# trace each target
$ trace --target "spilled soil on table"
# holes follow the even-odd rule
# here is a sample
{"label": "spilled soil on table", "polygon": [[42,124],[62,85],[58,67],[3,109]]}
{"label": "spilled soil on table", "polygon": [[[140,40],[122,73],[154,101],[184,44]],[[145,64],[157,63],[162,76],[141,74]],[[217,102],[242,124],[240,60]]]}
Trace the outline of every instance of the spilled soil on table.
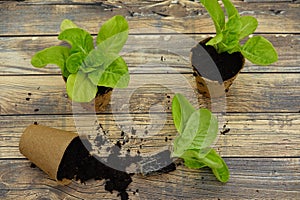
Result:
{"label": "spilled soil on table", "polygon": [[[128,174],[125,170],[130,164],[138,162],[142,159],[140,155],[134,156],[130,156],[129,154],[125,157],[119,157],[121,147],[121,143],[117,142],[109,151],[108,162],[112,162],[122,167],[124,171],[119,170],[110,167],[103,162],[100,162],[101,158],[91,155],[82,142],[79,137],[76,137],[71,143],[66,150],[58,170],[57,177],[58,180],[61,180],[65,178],[78,180],[83,183],[90,179],[101,180],[105,179],[105,190],[110,192],[117,191],[119,197],[120,195],[121,200],[127,200],[129,196],[126,190],[128,186],[132,181],[131,177],[135,174]],[[152,171],[145,166],[143,170],[149,175],[153,173],[167,173],[176,169],[176,165],[169,160],[161,159],[162,158],[170,157],[170,151],[163,151],[152,158],[159,162],[164,162],[159,164],[162,166],[166,166],[154,171]],[[169,164],[165,165],[162,164]]]}

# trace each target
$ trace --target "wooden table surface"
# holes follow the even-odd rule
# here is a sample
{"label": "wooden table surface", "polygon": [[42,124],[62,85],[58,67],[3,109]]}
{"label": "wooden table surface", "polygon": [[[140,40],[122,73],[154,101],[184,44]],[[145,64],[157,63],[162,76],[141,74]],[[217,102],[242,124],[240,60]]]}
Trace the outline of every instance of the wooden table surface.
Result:
{"label": "wooden table surface", "polygon": [[[20,1],[0,1],[0,92],[0,199],[119,199],[116,192],[110,194],[104,190],[103,181],[89,181],[84,185],[74,181],[69,186],[60,186],[37,168],[30,168],[30,162],[19,153],[18,144],[23,130],[29,125],[35,123],[70,131],[76,131],[73,114],[72,103],[66,96],[65,86],[57,67],[52,65],[42,69],[32,68],[30,60],[34,53],[49,46],[62,44],[57,39],[60,22],[67,17],[93,34],[97,34],[99,26],[107,19],[117,14],[126,15],[130,28],[129,39],[123,51],[124,58],[128,64],[131,75],[131,84],[129,88],[119,92],[124,96],[115,96],[107,110],[102,113],[97,113],[96,117],[111,134],[111,139],[118,139],[114,133],[120,132],[120,123],[133,123],[139,126],[157,127],[161,129],[157,134],[147,138],[146,142],[137,144],[142,146],[141,152],[171,144],[172,140],[165,141],[166,137],[172,138],[177,134],[172,122],[168,94],[171,98],[175,92],[182,92],[196,107],[207,107],[215,111],[220,120],[220,131],[224,125],[231,130],[225,134],[220,134],[215,147],[227,163],[231,173],[231,179],[225,185],[217,181],[209,169],[193,170],[180,166],[176,171],[166,174],[146,177],[135,175],[128,189],[130,199],[300,199],[300,34],[300,2],[296,0],[234,0],[241,15],[252,15],[258,19],[259,25],[256,33],[265,36],[273,43],[279,54],[279,61],[269,66],[258,66],[248,62],[228,92],[223,108],[217,107],[197,93],[191,94],[186,91],[195,89],[194,78],[187,57],[192,40],[196,42],[214,33],[213,24],[207,13],[199,3],[188,2],[185,6],[173,3],[155,6],[160,0],[139,1],[135,0],[124,1],[98,0],[24,0]],[[129,110],[122,112],[113,112],[114,102],[129,94]],[[168,41],[166,50],[161,43],[156,41]]]}

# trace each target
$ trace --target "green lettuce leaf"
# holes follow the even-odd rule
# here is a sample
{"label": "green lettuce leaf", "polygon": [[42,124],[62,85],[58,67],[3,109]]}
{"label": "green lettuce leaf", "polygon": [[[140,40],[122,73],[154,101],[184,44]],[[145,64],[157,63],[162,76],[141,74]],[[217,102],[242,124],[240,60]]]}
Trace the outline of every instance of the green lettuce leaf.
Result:
{"label": "green lettuce leaf", "polygon": [[268,41],[268,40],[261,36],[255,36],[251,38],[243,45],[241,53],[250,61],[255,64],[262,65],[268,65],[278,60],[278,56],[276,51],[271,42]]}
{"label": "green lettuce leaf", "polygon": [[125,88],[128,86],[130,77],[129,76],[128,68],[126,63],[122,57],[119,57],[106,68],[104,72],[101,76],[99,82],[98,80],[98,85],[101,86],[116,88]]}
{"label": "green lettuce leaf", "polygon": [[[120,57],[118,54],[107,51],[106,50],[108,49],[104,49],[97,47],[97,48],[92,50],[87,56],[84,61],[85,65],[81,67],[84,72],[90,72],[95,70],[97,70],[95,69],[104,71],[108,67],[119,57]],[[107,39],[106,42],[108,41]]]}
{"label": "green lettuce leaf", "polygon": [[185,128],[185,125],[190,117],[192,113],[194,113],[196,109],[192,106],[188,100],[181,94],[176,94],[173,99],[172,102],[172,113],[174,124],[176,128],[180,135],[182,133],[184,128]]}
{"label": "green lettuce leaf", "polygon": [[64,77],[68,77],[69,73],[70,74],[66,68],[66,61],[70,54],[70,49],[66,47],[60,46],[53,46],[48,48],[47,48],[38,52],[33,56],[31,60],[31,64],[35,67],[40,68],[42,68],[49,64],[54,64],[60,67],[62,74]]}
{"label": "green lettuce leaf", "polygon": [[246,59],[255,64],[264,65],[269,65],[278,60],[278,56],[276,51],[271,43],[266,39],[262,37],[255,37],[251,38],[247,41],[245,45],[241,45],[240,41],[251,34],[255,31],[258,25],[256,18],[249,16],[240,16],[238,11],[230,0],[222,0],[223,3],[228,16],[228,20],[225,24],[225,15],[222,9],[217,0],[200,0],[200,1],[206,9],[210,15],[215,25],[216,32],[216,36],[205,45],[210,45],[214,47],[219,54],[225,52],[231,54],[235,52],[241,52]]}
{"label": "green lettuce leaf", "polygon": [[128,86],[129,80],[129,76],[127,64],[125,62],[118,54],[107,52],[99,48],[92,50],[86,58],[81,68],[85,73],[89,73],[89,77],[92,82],[96,85],[109,87],[112,86],[119,88],[124,88]]}
{"label": "green lettuce leaf", "polygon": [[222,9],[217,0],[200,0],[200,1],[206,9],[211,17],[213,21],[215,26],[216,32],[217,35],[221,33],[223,28],[224,28],[225,24],[225,16]]}
{"label": "green lettuce leaf", "polygon": [[223,38],[223,34],[221,33],[217,35],[211,39],[205,44],[208,45],[214,46],[221,42],[222,42]]}
{"label": "green lettuce leaf", "polygon": [[228,181],[230,177],[230,173],[227,165],[223,159],[220,156],[214,149],[209,149],[209,150],[202,152],[199,153],[199,150],[189,150],[185,152],[181,158],[184,160],[184,165],[188,167],[193,169],[197,169],[205,167],[210,167],[215,176],[219,181],[224,183]]}
{"label": "green lettuce leaf", "polygon": [[67,19],[64,19],[61,24],[60,27],[61,31],[65,31],[63,30],[74,28],[78,28],[76,24],[74,24],[71,20]]}
{"label": "green lettuce leaf", "polygon": [[208,166],[205,163],[201,162],[201,159],[205,158],[208,153],[209,153],[211,149],[209,147],[208,149],[200,150],[191,149],[187,150],[183,153],[181,157],[184,161],[185,166],[186,166],[193,169],[197,169],[202,168]]}
{"label": "green lettuce leaf", "polygon": [[242,24],[241,31],[239,36],[239,40],[241,40],[246,37],[253,33],[256,29],[258,25],[258,21],[254,17],[250,16],[243,16],[239,18],[241,19],[240,20]]}
{"label": "green lettuce leaf", "polygon": [[223,182],[227,182],[229,179],[229,171],[227,166],[223,159],[217,154],[215,150],[210,147],[216,139],[218,131],[218,122],[216,117],[207,109],[203,109],[195,110],[190,103],[186,100],[184,96],[180,94],[176,94],[173,99],[172,106],[172,110],[173,120],[178,132],[182,129],[182,131],[175,139],[173,145],[172,157],[182,158],[184,161],[184,165],[190,168],[199,169],[197,168],[207,167],[211,168],[214,174],[219,181]]}
{"label": "green lettuce leaf", "polygon": [[209,148],[215,140],[217,136],[218,130],[218,122],[215,116],[213,116],[209,110],[205,109],[200,109],[193,112],[186,123],[185,127],[182,133],[178,136],[176,138],[174,142],[174,148],[173,157],[181,157],[186,150],[193,149],[199,150]]}
{"label": "green lettuce leaf", "polygon": [[230,177],[230,175],[229,170],[227,165],[220,155],[213,149],[211,149],[211,150],[207,155],[202,161],[205,164],[212,169],[212,171],[218,180],[224,183],[228,181]]}
{"label": "green lettuce leaf", "polygon": [[73,54],[69,56],[66,62],[66,66],[69,72],[73,74],[77,72],[82,64],[83,64],[84,58],[85,60],[85,54],[84,56],[82,52],[76,52],[78,53],[73,53]]}
{"label": "green lettuce leaf", "polygon": [[97,40],[97,45],[99,49],[102,49],[108,52],[108,51],[117,54],[120,52],[127,40],[128,36],[129,29],[128,24],[126,20],[123,16],[118,15],[113,17],[104,23],[101,27],[98,33]]}
{"label": "green lettuce leaf", "polygon": [[72,47],[71,49],[71,53],[74,53],[81,52],[85,55],[88,55],[89,52],[94,49],[93,40],[92,36],[86,31],[82,29],[78,28],[71,28],[65,30],[59,34],[58,39],[61,40],[68,42]]}
{"label": "green lettuce leaf", "polygon": [[58,37],[59,40],[65,41],[71,45],[71,48],[60,46],[56,46],[45,49],[37,53],[33,56],[31,61],[33,66],[38,67],[43,67],[49,64],[57,64],[61,69],[63,76],[67,78],[66,90],[69,96],[73,101],[80,102],[89,102],[94,98],[97,92],[97,86],[104,86],[114,88],[124,88],[128,86],[129,82],[129,74],[127,65],[123,58],[118,55],[127,40],[129,28],[126,20],[124,17],[117,15],[105,22],[100,29],[97,38],[97,47],[94,49],[94,43],[91,34],[80,28],[70,20],[67,19],[63,20],[60,26],[61,32]]}
{"label": "green lettuce leaf", "polygon": [[127,64],[125,62],[122,57],[119,57],[113,62],[105,69],[100,68],[95,70],[88,74],[88,76],[93,83],[99,86],[102,86],[114,88],[124,88],[128,86],[129,82],[129,76]]}
{"label": "green lettuce leaf", "polygon": [[235,7],[230,0],[222,0],[223,3],[227,13],[228,17],[229,18],[230,18],[236,15],[239,17],[239,15],[238,11]]}
{"label": "green lettuce leaf", "polygon": [[218,53],[229,51],[234,48],[238,46],[239,46],[239,37],[241,30],[242,25],[238,14],[237,14],[230,17],[225,26],[225,28],[222,33],[223,33],[223,38],[221,43],[219,44]]}
{"label": "green lettuce leaf", "polygon": [[93,84],[85,73],[78,71],[77,74],[71,74],[68,78],[66,87],[68,95],[73,101],[78,102],[89,102],[95,98],[97,91],[97,85]]}

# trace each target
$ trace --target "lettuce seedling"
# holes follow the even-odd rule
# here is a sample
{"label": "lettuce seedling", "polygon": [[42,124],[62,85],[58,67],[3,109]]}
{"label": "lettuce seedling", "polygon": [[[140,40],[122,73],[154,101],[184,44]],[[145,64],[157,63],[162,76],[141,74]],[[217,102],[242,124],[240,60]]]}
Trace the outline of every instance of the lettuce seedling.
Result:
{"label": "lettuce seedling", "polygon": [[249,16],[240,16],[237,9],[233,5],[230,0],[222,0],[223,3],[228,16],[227,22],[225,24],[225,15],[222,9],[217,0],[200,0],[200,1],[206,9],[210,15],[214,23],[216,31],[216,36],[211,39],[206,45],[211,45],[216,49],[218,53],[226,52],[231,53],[237,52],[241,52],[244,57],[250,61],[255,64],[262,65],[268,65],[278,60],[278,56],[276,51],[270,41],[261,36],[254,36],[248,39],[245,44],[241,45],[240,41],[247,37],[255,31],[258,25],[256,18]]}
{"label": "lettuce seedling", "polygon": [[202,109],[196,110],[184,96],[180,94],[176,94],[172,101],[172,113],[174,124],[179,134],[176,138],[174,142],[173,147],[172,157],[182,158],[184,161],[184,165],[190,168],[198,169],[200,168],[207,167],[211,168],[214,174],[219,181],[223,182],[227,182],[229,178],[229,171],[227,166],[224,160],[218,154],[214,149],[210,147],[215,140],[217,136],[218,130],[218,122],[216,117],[207,109]]}
{"label": "lettuce seedling", "polygon": [[31,62],[33,66],[39,68],[44,67],[49,64],[54,64],[60,67],[63,77],[67,80],[66,87],[68,95],[73,101],[80,102],[89,102],[95,97],[99,86],[103,86],[113,88],[124,88],[128,86],[129,80],[129,74],[127,65],[119,53],[128,39],[128,24],[125,18],[122,16],[117,15],[108,20],[101,26],[96,39],[96,49],[94,46],[93,38],[90,33],[80,28],[71,21],[67,19],[63,20],[60,27],[61,31],[58,37],[59,40],[65,41],[70,44],[71,47],[59,46],[52,46],[36,53],[32,58]]}

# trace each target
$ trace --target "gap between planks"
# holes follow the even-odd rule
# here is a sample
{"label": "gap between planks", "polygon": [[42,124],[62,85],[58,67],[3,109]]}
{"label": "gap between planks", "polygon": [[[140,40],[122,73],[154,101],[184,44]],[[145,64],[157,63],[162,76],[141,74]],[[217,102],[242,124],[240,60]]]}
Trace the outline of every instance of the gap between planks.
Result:
{"label": "gap between planks", "polygon": [[[192,74],[163,74],[159,75],[143,74],[136,74],[132,75],[129,87],[124,89],[114,89],[111,103],[104,113],[110,113],[113,111],[117,113],[127,112],[140,113],[149,112],[151,105],[161,104],[162,108],[154,112],[170,112],[171,106],[171,99],[175,93],[183,93],[195,106],[205,107],[210,109],[214,112],[238,112],[236,113],[253,112],[263,113],[272,112],[280,112],[295,113],[300,111],[299,103],[300,95],[299,73],[276,74],[265,74],[261,73],[251,74],[240,74],[237,78],[227,94],[227,97],[222,99],[207,99],[202,97],[195,89],[195,81]],[[5,92],[1,94],[0,105],[0,115],[37,114],[59,114],[84,113],[79,105],[74,104],[72,109],[72,102],[67,98],[65,85],[61,77],[53,76],[44,76],[43,78],[27,76],[3,76],[0,80],[0,89]],[[120,108],[116,105],[124,105]]]}
{"label": "gap between planks", "polygon": [[[230,181],[226,184],[222,184],[217,181],[209,169],[193,170],[181,166],[175,171],[168,174],[144,177],[140,176],[133,176],[133,181],[129,186],[128,191],[131,199],[186,199],[213,198],[238,199],[245,198],[264,199],[268,198],[293,199],[297,199],[300,194],[298,177],[300,176],[298,168],[300,163],[300,159],[267,159],[256,159],[226,158],[225,160],[230,169],[231,175]],[[23,198],[27,197],[48,197],[56,199],[72,198],[89,199],[92,197],[114,199],[118,198],[116,192],[110,194],[104,191],[103,185],[103,181],[89,181],[84,185],[74,182],[67,186],[60,186],[54,181],[49,179],[46,174],[37,169],[30,168],[28,161],[0,161],[0,166],[1,194],[2,199],[13,197]],[[138,196],[134,195],[133,191],[138,190]]]}
{"label": "gap between planks", "polygon": [[[200,41],[211,35],[194,34],[192,35],[181,34],[175,35],[130,35],[128,40],[121,53],[129,67],[130,73],[159,73],[174,73],[174,70],[178,73],[191,73],[192,69],[190,65],[190,49]],[[0,59],[0,75],[14,75],[43,74],[60,74],[59,68],[53,65],[46,66],[45,68],[34,68],[30,62],[32,56],[38,51],[51,46],[63,44],[55,37],[20,37],[14,38],[10,37],[4,38],[0,38],[2,42],[2,53]],[[300,72],[299,64],[300,60],[300,35],[293,35],[280,34],[276,35],[263,35],[272,42],[279,55],[279,60],[275,63],[269,66],[257,66],[247,61],[242,72],[279,72]],[[169,67],[173,69],[173,71],[167,69]]]}
{"label": "gap between planks", "polygon": [[[16,3],[5,3],[1,4],[2,20],[2,29],[0,29],[0,35],[42,35],[57,34],[59,30],[59,25],[63,18],[67,16],[81,27],[85,27],[94,34],[98,33],[99,23],[117,14],[121,14],[127,16],[129,22],[129,26],[138,33],[142,28],[146,28],[143,32],[153,30],[152,33],[159,32],[163,27],[177,32],[186,33],[191,33],[214,32],[213,24],[203,7],[196,8],[196,13],[202,13],[193,15],[194,11],[190,12],[180,6],[175,11],[171,11],[171,16],[163,17],[152,12],[159,13],[161,8],[146,9],[141,11],[138,6],[132,7],[124,6],[119,9],[106,9],[100,6],[86,5],[87,6],[79,5],[34,5],[28,6],[20,4],[16,7]],[[298,10],[300,4],[288,3],[247,3],[239,1],[235,3],[242,15],[254,15],[259,21],[257,32],[280,33],[299,33],[299,24],[297,19],[299,18]],[[18,26],[12,26],[12,24],[18,24]],[[177,12],[182,15],[177,16]]]}
{"label": "gap between planks", "polygon": [[[173,123],[171,114],[164,116],[164,114],[157,115],[141,114],[130,114],[118,116],[112,115],[82,116],[0,116],[0,158],[21,158],[18,148],[19,139],[25,128],[31,124],[35,123],[51,127],[74,132],[80,130],[79,134],[89,134],[91,137],[90,142],[99,134],[105,135],[99,131],[99,125],[100,123],[106,133],[105,137],[113,143],[120,141],[122,142],[124,138],[121,133],[122,129],[125,136],[130,136],[132,128],[136,131],[135,138],[122,148],[131,148],[133,153],[139,149],[142,152],[152,151],[162,147],[172,145],[177,133]],[[252,114],[246,113],[244,114],[236,114],[216,115],[219,122],[219,133],[218,140],[215,147],[222,156],[229,157],[296,157],[300,155],[300,138],[299,134],[300,124],[300,114],[294,114],[277,113],[271,114]],[[222,134],[225,129],[230,129],[228,133]],[[146,135],[144,130],[148,130]],[[154,120],[159,118],[160,121]],[[168,138],[167,142],[164,138]],[[276,145],[276,150],[273,149]]]}

